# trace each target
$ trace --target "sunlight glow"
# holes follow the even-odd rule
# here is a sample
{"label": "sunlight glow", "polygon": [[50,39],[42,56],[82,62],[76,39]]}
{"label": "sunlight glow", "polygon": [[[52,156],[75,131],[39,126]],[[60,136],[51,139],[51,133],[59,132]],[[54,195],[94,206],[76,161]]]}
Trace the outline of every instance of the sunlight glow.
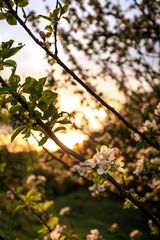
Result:
{"label": "sunlight glow", "polygon": [[[62,133],[59,133],[56,135],[63,143],[64,144],[68,147],[70,148],[74,148],[75,144],[80,143],[82,143],[86,138],[86,136],[78,132],[74,131],[71,131],[66,134]],[[51,151],[56,151],[60,148],[50,139],[49,139],[44,146],[46,148]],[[35,139],[31,136],[29,139],[29,143],[33,146],[34,146],[35,149],[40,150],[41,148],[42,147],[38,147],[38,145]]]}

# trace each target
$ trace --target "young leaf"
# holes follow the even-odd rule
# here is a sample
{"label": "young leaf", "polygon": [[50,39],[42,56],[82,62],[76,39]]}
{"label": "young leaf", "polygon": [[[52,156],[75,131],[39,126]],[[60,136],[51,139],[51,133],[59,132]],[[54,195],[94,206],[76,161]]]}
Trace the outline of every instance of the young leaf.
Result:
{"label": "young leaf", "polygon": [[3,59],[8,58],[16,54],[24,45],[21,45],[21,46],[9,49],[8,48],[2,49],[0,51],[0,57]]}
{"label": "young leaf", "polygon": [[24,108],[20,105],[15,105],[11,107],[10,112],[13,113],[20,112],[24,111]]}
{"label": "young leaf", "polygon": [[61,15],[65,14],[68,10],[69,6],[70,5],[66,4],[61,8]]}
{"label": "young leaf", "polygon": [[45,144],[48,139],[49,138],[45,136],[45,137],[42,138],[38,143],[39,146],[41,146]]}
{"label": "young leaf", "polygon": [[49,21],[53,21],[50,19],[52,18],[47,16],[41,15],[38,16],[41,17]]}
{"label": "young leaf", "polygon": [[16,66],[16,62],[13,60],[6,60],[3,64],[3,65],[11,67],[15,67]]}
{"label": "young leaf", "polygon": [[50,90],[44,90],[42,93],[42,95],[40,99],[39,98],[39,103],[42,102],[46,103],[48,105],[54,104],[53,103],[56,99],[58,94],[54,92],[53,92]]}
{"label": "young leaf", "polygon": [[9,89],[7,87],[3,87],[1,88],[0,89],[0,94],[4,94],[8,93]]}
{"label": "young leaf", "polygon": [[58,127],[53,131],[55,132],[62,131],[63,129],[63,131],[67,129],[63,126],[59,127]]}
{"label": "young leaf", "polygon": [[25,207],[25,204],[21,204],[23,205],[19,205],[14,209],[12,215],[13,213],[13,216],[20,210]]}
{"label": "young leaf", "polygon": [[58,16],[60,12],[60,9],[62,8],[59,8],[55,9],[51,14],[50,12],[50,16],[52,23],[56,23],[58,20]]}
{"label": "young leaf", "polygon": [[20,7],[24,7],[28,5],[28,3],[29,5],[28,0],[18,0],[17,3],[18,6]]}
{"label": "young leaf", "polygon": [[[4,8],[8,8],[8,6],[4,1],[0,1],[0,7]],[[14,4],[12,0],[9,0],[9,2],[11,6],[12,8]]]}
{"label": "young leaf", "polygon": [[53,226],[57,225],[59,221],[58,217],[52,217],[48,222],[48,224],[50,227]]}
{"label": "young leaf", "polygon": [[10,13],[7,13],[6,17],[6,21],[7,19],[8,24],[13,25],[17,25],[17,21],[15,17]]}
{"label": "young leaf", "polygon": [[11,138],[11,142],[13,142],[13,141],[17,136],[21,131],[22,133],[22,129],[23,130],[28,126],[24,125],[19,127],[18,127],[12,135]]}
{"label": "young leaf", "polygon": [[68,17],[64,17],[66,16],[62,17],[70,24],[70,18]]}
{"label": "young leaf", "polygon": [[14,42],[14,40],[10,39],[12,40],[10,40],[6,42],[2,42],[1,47],[3,49],[7,48],[11,48]]}
{"label": "young leaf", "polygon": [[0,20],[4,20],[6,17],[6,13],[0,12]]}
{"label": "young leaf", "polygon": [[46,201],[43,205],[43,209],[46,210],[51,207],[54,203],[54,201]]}

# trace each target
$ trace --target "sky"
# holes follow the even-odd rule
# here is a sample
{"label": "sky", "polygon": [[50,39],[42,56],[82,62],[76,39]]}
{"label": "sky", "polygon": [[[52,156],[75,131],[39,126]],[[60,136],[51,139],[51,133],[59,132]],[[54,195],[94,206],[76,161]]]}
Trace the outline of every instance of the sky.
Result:
{"label": "sky", "polygon": [[[12,26],[8,25],[5,21],[0,21],[0,41],[6,41],[11,39],[15,39],[15,45],[20,42],[26,45],[22,48],[14,58],[18,63],[17,72],[23,79],[27,76],[31,76],[35,78],[38,78],[46,76],[46,72],[48,65],[44,58],[44,52],[28,35],[25,31],[20,25]],[[62,93],[61,91],[59,92],[60,96],[60,103],[62,110],[70,112],[75,109],[77,109],[77,106],[80,104],[78,99],[68,92],[68,88]],[[69,147],[73,147],[76,142],[82,142],[86,137],[82,134],[77,133],[77,134],[73,131],[68,131],[67,135],[63,134],[59,134],[60,139],[64,141]],[[105,114],[104,110],[98,110],[94,112],[90,109],[81,108],[80,111],[84,111],[88,119],[88,123],[91,128],[98,128],[99,124],[95,117],[99,114],[103,120],[105,118]],[[27,6],[27,11],[31,9],[36,9],[37,13],[44,14],[44,8],[41,0],[31,0],[28,8]],[[104,86],[109,95],[110,91],[113,93],[112,89],[114,86],[108,85]],[[59,52],[60,56],[65,63],[66,59],[60,46]],[[47,147],[55,150],[57,148],[49,142]],[[1,76],[5,76],[9,74],[9,72],[3,71]],[[52,5],[54,10],[55,1],[47,1]],[[89,64],[86,59],[83,59],[83,62]],[[30,142],[33,143],[33,138]],[[43,25],[41,25],[43,31]],[[67,106],[66,103],[70,103]],[[2,131],[4,129],[4,125],[3,127]],[[114,94],[117,95],[117,92]],[[82,57],[84,56],[79,56]]]}

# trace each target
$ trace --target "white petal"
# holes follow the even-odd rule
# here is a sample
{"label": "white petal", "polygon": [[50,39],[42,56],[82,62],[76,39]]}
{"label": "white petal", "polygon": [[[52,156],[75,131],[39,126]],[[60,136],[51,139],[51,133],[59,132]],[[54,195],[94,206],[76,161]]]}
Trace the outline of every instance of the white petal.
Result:
{"label": "white petal", "polygon": [[105,173],[103,169],[102,168],[98,168],[97,171],[98,174],[101,175]]}
{"label": "white petal", "polygon": [[94,168],[95,167],[97,163],[92,159],[88,159],[90,160],[87,160],[83,163],[87,166],[91,166],[89,167]]}

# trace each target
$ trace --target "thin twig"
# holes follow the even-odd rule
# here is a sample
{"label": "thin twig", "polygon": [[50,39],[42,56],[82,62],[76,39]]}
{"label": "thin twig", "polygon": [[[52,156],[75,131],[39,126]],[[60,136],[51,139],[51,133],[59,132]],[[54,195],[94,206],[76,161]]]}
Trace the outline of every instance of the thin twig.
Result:
{"label": "thin twig", "polygon": [[[57,36],[58,24],[58,20],[54,25],[54,39],[55,51],[55,55],[58,56],[58,52],[57,41]],[[58,8],[58,4],[59,4],[58,0],[56,2],[56,10]]]}

